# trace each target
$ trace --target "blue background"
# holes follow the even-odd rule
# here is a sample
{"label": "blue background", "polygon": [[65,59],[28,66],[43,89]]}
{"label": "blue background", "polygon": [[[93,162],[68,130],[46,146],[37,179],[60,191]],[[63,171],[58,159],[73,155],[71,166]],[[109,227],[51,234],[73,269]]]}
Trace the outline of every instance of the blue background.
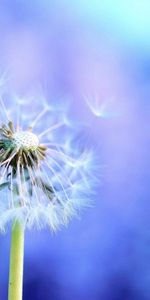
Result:
{"label": "blue background", "polygon": [[[150,300],[150,129],[150,2],[146,0],[121,1],[117,0],[104,1],[98,0],[71,1],[67,0],[20,1],[0,0],[0,63],[1,75],[7,82],[10,91],[14,91],[20,95],[29,94],[34,91],[44,92],[49,100],[62,101],[68,100],[73,109],[70,118],[84,121],[90,128],[92,138],[91,143],[98,153],[101,168],[97,176],[101,178],[93,201],[94,207],[83,212],[79,220],[73,220],[68,227],[53,235],[47,230],[40,231],[26,232],[24,286],[24,300],[122,300]],[[0,299],[7,300],[7,290],[10,236],[9,230],[6,235],[0,237]]]}

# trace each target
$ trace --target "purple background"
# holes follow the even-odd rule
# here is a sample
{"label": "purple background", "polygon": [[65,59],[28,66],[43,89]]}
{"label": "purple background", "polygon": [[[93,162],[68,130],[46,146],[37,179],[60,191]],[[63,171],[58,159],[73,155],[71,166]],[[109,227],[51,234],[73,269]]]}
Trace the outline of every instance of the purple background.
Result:
{"label": "purple background", "polygon": [[[71,1],[67,0],[19,1],[4,0],[0,2],[0,72],[10,91],[14,91],[20,95],[29,94],[35,92],[44,93],[49,101],[69,101],[72,107],[72,114],[70,118],[84,121],[90,128],[92,135],[91,143],[98,153],[101,166],[101,181],[97,189],[94,208],[83,211],[81,220],[73,220],[69,227],[53,235],[49,231],[26,232],[24,288],[24,300],[101,300],[150,300],[150,294],[150,141],[149,119],[150,113],[150,22],[149,14],[150,4],[148,0],[123,1],[115,0],[105,1],[95,0]],[[10,236],[9,232],[0,238],[0,299],[7,300],[7,288]]]}

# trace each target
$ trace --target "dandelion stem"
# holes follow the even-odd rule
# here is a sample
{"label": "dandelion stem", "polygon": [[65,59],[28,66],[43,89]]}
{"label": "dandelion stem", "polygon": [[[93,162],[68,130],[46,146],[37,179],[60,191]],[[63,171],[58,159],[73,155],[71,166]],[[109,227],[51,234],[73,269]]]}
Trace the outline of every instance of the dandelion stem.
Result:
{"label": "dandelion stem", "polygon": [[10,262],[9,279],[8,298],[8,300],[22,300],[23,279],[23,268],[24,248],[24,231],[23,227],[19,222],[15,221],[12,226],[11,248],[10,253]]}

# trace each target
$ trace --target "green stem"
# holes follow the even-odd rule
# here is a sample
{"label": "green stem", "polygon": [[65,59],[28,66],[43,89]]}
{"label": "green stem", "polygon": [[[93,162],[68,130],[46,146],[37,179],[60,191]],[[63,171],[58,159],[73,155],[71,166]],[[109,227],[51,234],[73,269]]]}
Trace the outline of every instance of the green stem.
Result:
{"label": "green stem", "polygon": [[24,248],[24,231],[23,227],[19,222],[15,221],[12,227],[11,247],[10,254],[10,260],[9,279],[8,298],[8,300],[22,300],[23,280],[23,268]]}

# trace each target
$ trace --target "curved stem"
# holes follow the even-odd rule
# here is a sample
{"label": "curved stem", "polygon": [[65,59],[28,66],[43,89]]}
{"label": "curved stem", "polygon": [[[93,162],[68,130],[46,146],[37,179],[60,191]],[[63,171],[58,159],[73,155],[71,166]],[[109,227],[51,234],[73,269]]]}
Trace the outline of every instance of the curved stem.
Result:
{"label": "curved stem", "polygon": [[24,229],[22,225],[19,222],[15,221],[12,226],[11,248],[10,253],[10,260],[9,279],[8,298],[8,300],[22,300],[23,280],[23,268],[24,248]]}

